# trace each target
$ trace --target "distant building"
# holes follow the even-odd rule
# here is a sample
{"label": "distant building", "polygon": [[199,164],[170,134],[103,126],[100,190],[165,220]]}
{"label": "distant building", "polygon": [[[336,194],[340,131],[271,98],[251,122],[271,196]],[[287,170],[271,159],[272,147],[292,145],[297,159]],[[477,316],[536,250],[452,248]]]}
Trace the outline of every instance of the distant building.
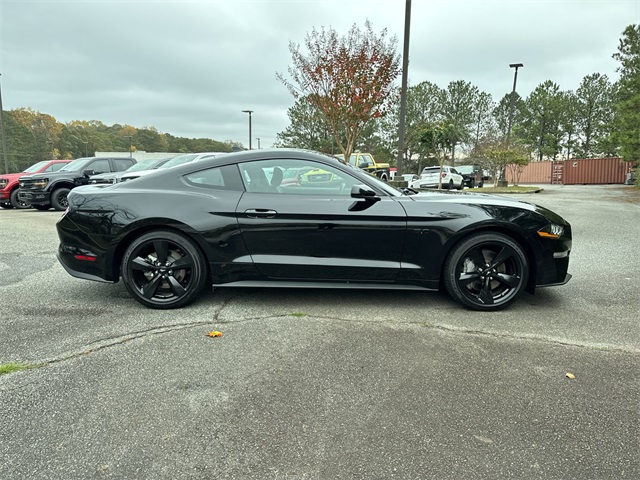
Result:
{"label": "distant building", "polygon": [[102,152],[96,151],[95,154],[96,157],[128,157],[130,156],[136,159],[137,162],[160,159],[169,158],[184,154],[184,152],[180,153],[162,152],[149,152],[143,151],[137,150],[139,151],[127,152]]}

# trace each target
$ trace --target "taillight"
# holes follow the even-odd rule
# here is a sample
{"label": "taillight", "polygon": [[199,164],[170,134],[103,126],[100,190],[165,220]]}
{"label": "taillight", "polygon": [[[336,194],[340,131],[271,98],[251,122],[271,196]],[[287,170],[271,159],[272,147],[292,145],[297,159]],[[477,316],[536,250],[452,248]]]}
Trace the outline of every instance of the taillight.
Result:
{"label": "taillight", "polygon": [[442,174],[441,175],[443,179],[446,178],[446,172],[442,172]]}

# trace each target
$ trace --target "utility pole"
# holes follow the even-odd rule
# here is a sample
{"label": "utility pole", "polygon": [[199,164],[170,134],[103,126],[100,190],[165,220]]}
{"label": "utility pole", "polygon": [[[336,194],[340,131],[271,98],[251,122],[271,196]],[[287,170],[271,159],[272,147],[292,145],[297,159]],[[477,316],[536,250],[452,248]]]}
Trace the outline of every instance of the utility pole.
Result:
{"label": "utility pole", "polygon": [[2,104],[1,85],[0,87],[0,124],[1,140],[4,159],[5,175],[9,173],[8,161],[6,148],[5,135],[5,130],[3,124],[3,109]]}
{"label": "utility pole", "polygon": [[399,130],[399,137],[397,159],[397,175],[400,179],[403,172],[402,167],[402,163],[405,147],[405,127],[406,105],[408,74],[408,64],[409,48],[410,30],[411,0],[406,0],[404,39],[402,76],[401,97],[400,109]]}

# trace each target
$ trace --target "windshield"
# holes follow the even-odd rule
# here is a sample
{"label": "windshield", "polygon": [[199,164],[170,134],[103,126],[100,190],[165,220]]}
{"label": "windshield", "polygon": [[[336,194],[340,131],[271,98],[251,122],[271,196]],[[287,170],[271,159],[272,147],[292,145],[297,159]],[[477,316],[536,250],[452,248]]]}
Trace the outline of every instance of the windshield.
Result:
{"label": "windshield", "polygon": [[126,170],[127,172],[136,171],[147,170],[156,168],[158,165],[167,160],[147,160],[149,161],[145,161],[137,163],[132,166]]}
{"label": "windshield", "polygon": [[49,162],[46,161],[41,161],[37,163],[24,170],[24,172],[26,172],[31,173],[36,172],[43,167]]}
{"label": "windshield", "polygon": [[88,164],[94,159],[92,158],[79,158],[69,163],[58,171],[81,171]]}
{"label": "windshield", "polygon": [[186,163],[191,161],[200,154],[184,154],[186,155],[181,155],[173,158],[166,163],[162,165],[159,169],[163,169],[168,168]]}
{"label": "windshield", "polygon": [[455,168],[460,173],[473,173],[473,166],[460,166]]}

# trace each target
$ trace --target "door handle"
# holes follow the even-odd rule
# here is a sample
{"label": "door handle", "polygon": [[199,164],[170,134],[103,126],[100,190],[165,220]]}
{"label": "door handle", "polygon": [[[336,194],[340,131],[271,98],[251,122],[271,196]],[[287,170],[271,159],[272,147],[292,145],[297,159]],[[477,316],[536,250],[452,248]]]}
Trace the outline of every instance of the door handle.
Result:
{"label": "door handle", "polygon": [[277,211],[269,209],[247,209],[244,213],[250,218],[273,218],[277,215]]}

